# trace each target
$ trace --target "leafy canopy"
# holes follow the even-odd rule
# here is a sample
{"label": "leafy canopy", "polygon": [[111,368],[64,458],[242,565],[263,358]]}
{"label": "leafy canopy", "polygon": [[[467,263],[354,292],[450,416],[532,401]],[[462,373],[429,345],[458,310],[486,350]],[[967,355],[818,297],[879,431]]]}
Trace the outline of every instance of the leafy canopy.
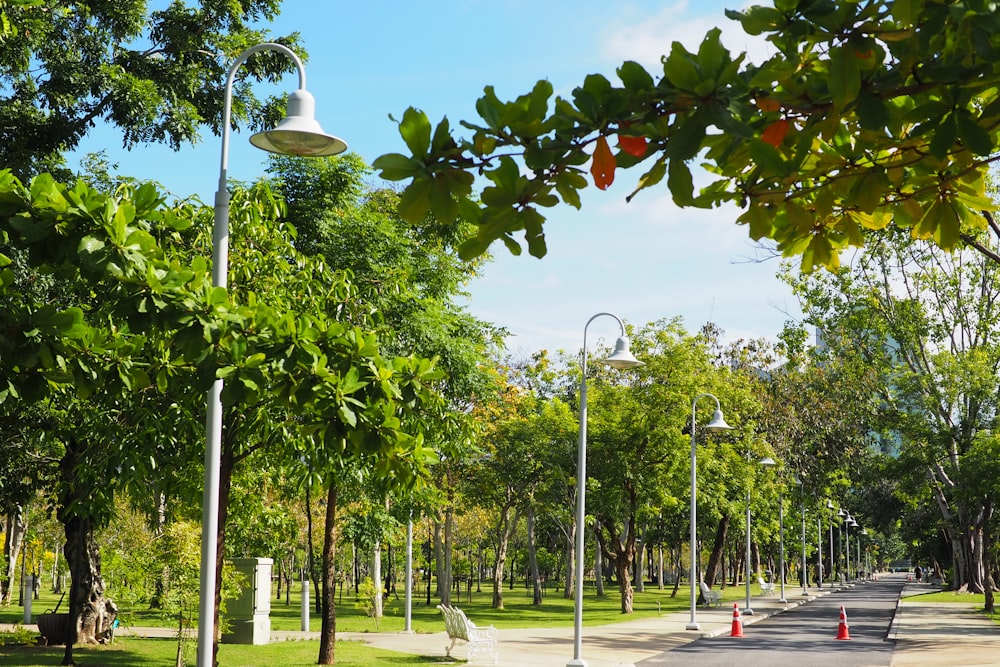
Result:
{"label": "leafy canopy", "polygon": [[[839,265],[838,252],[848,246],[863,246],[868,233],[892,224],[950,250],[966,232],[985,226],[980,212],[994,209],[983,184],[1000,138],[1000,13],[994,0],[775,0],[774,4],[725,13],[751,35],[762,35],[775,47],[775,54],[758,66],[732,54],[721,44],[719,29],[709,31],[695,54],[674,42],[656,77],[634,61],[617,68],[618,85],[599,74],[590,74],[568,99],[554,98],[551,84],[540,80],[530,92],[505,103],[488,86],[476,105],[481,121],[460,123],[471,135],[457,138],[446,118],[433,127],[425,113],[410,107],[398,123],[409,154],[387,154],[373,162],[383,178],[408,182],[399,208],[403,217],[417,222],[430,210],[441,219],[475,221],[479,233],[461,248],[465,258],[479,255],[498,239],[514,254],[521,253],[520,235],[532,256],[545,256],[544,210],[563,202],[578,208],[589,168],[595,184],[604,190],[612,183],[616,169],[645,168],[636,192],[665,183],[677,205],[709,208],[732,202],[743,208],[738,220],[755,240],[772,239],[785,256],[800,256],[803,270]],[[691,167],[698,160],[716,179],[696,193]],[[612,152],[607,139],[616,135],[619,151]],[[476,176],[484,183],[480,193],[473,192]]]}

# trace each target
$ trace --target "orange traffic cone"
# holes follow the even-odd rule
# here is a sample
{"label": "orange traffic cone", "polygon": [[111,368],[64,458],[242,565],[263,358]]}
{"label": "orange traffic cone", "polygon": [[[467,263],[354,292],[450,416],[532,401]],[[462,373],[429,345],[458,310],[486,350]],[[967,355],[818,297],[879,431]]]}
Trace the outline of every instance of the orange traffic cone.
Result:
{"label": "orange traffic cone", "polygon": [[738,604],[734,603],[733,619],[732,622],[731,637],[743,637],[743,626],[738,606]]}
{"label": "orange traffic cone", "polygon": [[840,611],[837,640],[851,640],[849,633],[845,610],[843,606],[840,606]]}

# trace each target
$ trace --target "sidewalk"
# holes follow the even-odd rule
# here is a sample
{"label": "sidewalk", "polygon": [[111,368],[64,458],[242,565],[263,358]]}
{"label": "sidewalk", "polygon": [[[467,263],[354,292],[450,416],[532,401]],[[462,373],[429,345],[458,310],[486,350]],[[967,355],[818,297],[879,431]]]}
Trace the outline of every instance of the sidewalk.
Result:
{"label": "sidewalk", "polygon": [[[733,608],[724,604],[716,609],[698,608],[695,616],[701,630],[692,632],[685,629],[690,619],[690,611],[666,613],[660,616],[600,626],[584,626],[582,637],[582,657],[590,667],[628,667],[644,659],[652,657],[703,636],[712,636],[731,632]],[[574,627],[499,630],[499,667],[548,667],[567,664],[573,657]],[[424,635],[338,633],[338,640],[358,640],[380,648],[428,656],[445,656],[445,648],[451,643],[445,632]],[[817,591],[811,589],[809,598],[802,597],[801,588],[786,588],[787,604],[778,602],[778,596],[751,598],[754,615],[742,617],[744,626],[749,626],[771,615],[816,598]],[[464,659],[466,650],[460,641],[452,652],[453,656]],[[489,664],[488,657],[477,664]]]}
{"label": "sidewalk", "polygon": [[[1000,664],[1000,627],[975,611],[974,604],[922,603],[905,598],[931,589],[921,585],[907,584],[888,639],[896,643],[891,667],[995,667]],[[714,609],[698,608],[697,615],[700,631],[686,631],[691,612],[673,612],[657,617],[608,625],[583,628],[583,658],[590,667],[627,667],[703,636],[716,636],[731,632],[732,606]],[[499,630],[500,667],[548,667],[564,665],[573,657],[573,627],[560,628]],[[365,634],[338,633],[338,640],[357,640],[384,649],[427,656],[443,656],[450,641],[444,632],[430,634]],[[747,627],[770,616],[830,593],[832,589],[810,589],[808,598],[802,597],[801,588],[786,588],[787,605],[777,602],[777,596],[752,598],[753,616],[741,619]],[[465,648],[459,644],[452,652],[455,657],[465,659]]]}

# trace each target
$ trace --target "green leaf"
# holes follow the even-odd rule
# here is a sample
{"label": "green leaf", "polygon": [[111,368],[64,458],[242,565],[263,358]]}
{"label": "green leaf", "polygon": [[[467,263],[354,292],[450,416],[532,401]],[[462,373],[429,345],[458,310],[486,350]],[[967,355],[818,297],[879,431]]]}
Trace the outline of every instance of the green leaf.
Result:
{"label": "green leaf", "polygon": [[858,98],[857,112],[862,129],[877,131],[885,128],[889,121],[889,115],[888,110],[883,100],[866,89],[861,91]]}
{"label": "green leaf", "polygon": [[423,176],[414,179],[401,195],[397,211],[404,220],[412,224],[417,224],[424,220],[430,208],[430,198],[434,183],[430,177]]}
{"label": "green leaf", "polygon": [[949,113],[944,116],[933,135],[930,142],[929,147],[931,154],[940,159],[944,159],[955,144],[958,136],[958,127],[954,113]]}
{"label": "green leaf", "polygon": [[668,172],[668,187],[672,194],[675,202],[680,206],[687,206],[693,204],[693,196],[694,186],[691,172],[687,165],[684,161],[675,159],[669,161]]}
{"label": "green leaf", "polygon": [[652,89],[655,84],[653,77],[639,64],[633,61],[626,61],[617,70],[617,74],[622,81],[625,88],[633,92],[638,91]]}
{"label": "green leaf", "polygon": [[957,117],[957,124],[956,128],[958,137],[962,140],[963,144],[975,155],[990,155],[993,151],[993,143],[992,138],[988,131],[979,124],[976,119],[972,117],[968,111],[962,110]]}
{"label": "green leaf", "polygon": [[749,152],[755,164],[764,171],[780,176],[788,175],[789,168],[775,146],[759,139],[752,139],[748,142]]}
{"label": "green leaf", "polygon": [[413,177],[424,169],[424,165],[420,162],[404,155],[396,153],[382,155],[374,160],[372,167],[380,171],[380,177],[387,180],[396,181],[408,179]]}
{"label": "green leaf", "polygon": [[702,76],[693,62],[691,54],[685,49],[681,43],[675,41],[672,45],[670,54],[663,62],[664,73],[668,81],[679,90],[694,91],[702,80]]}
{"label": "green leaf", "polygon": [[856,100],[861,89],[861,74],[859,65],[853,49],[846,47],[835,47],[830,50],[829,73],[829,79],[828,83],[832,101],[836,109],[843,111],[848,105]]}
{"label": "green leaf", "polygon": [[431,125],[426,114],[410,106],[404,113],[403,118],[399,125],[399,131],[405,142],[415,157],[424,158],[430,149]]}
{"label": "green leaf", "polygon": [[706,125],[704,119],[700,113],[696,111],[674,128],[667,143],[666,152],[671,159],[689,160],[695,157],[700,150],[706,133]]}

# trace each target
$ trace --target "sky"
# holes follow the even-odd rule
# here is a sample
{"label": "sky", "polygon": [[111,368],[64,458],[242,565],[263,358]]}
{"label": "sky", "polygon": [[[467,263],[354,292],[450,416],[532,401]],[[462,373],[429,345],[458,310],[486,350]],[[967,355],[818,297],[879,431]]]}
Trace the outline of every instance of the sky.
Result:
{"label": "sky", "polygon": [[[461,120],[477,121],[475,102],[490,84],[504,101],[530,91],[540,78],[551,82],[557,94],[567,98],[589,73],[599,73],[616,82],[615,70],[624,60],[637,60],[655,77],[661,74],[660,57],[677,40],[693,52],[709,29],[720,27],[726,47],[758,61],[768,52],[765,43],[744,35],[737,23],[726,18],[723,10],[743,6],[734,1],[704,0],[695,3],[646,0],[368,0],[364,2],[285,0],[280,17],[269,27],[274,36],[298,32],[309,55],[305,65],[308,89],[316,99],[316,116],[326,132],[338,136],[369,163],[382,154],[407,151],[394,123],[410,105],[426,111],[433,125],[446,116],[455,129]],[[620,173],[606,192],[588,186],[580,211],[565,204],[548,210],[545,228],[548,252],[543,259],[512,255],[500,244],[491,249],[496,258],[468,288],[467,308],[472,314],[507,329],[509,352],[524,357],[540,349],[578,351],[583,344],[584,326],[595,313],[610,312],[632,325],[679,317],[691,333],[710,320],[723,329],[727,340],[764,337],[774,340],[786,322],[801,315],[790,289],[776,277],[778,261],[752,262],[757,253],[745,227],[736,225],[737,208],[678,209],[664,186],[643,191],[629,203],[625,201],[642,169],[633,174]],[[211,203],[218,179],[222,141],[207,131],[200,143],[177,152],[154,144],[122,151],[120,135],[99,127],[79,149],[79,155],[104,149],[121,174],[158,181],[176,196],[196,194]],[[232,134],[228,170],[230,178],[251,181],[262,175],[266,155],[248,145],[249,130]],[[589,348],[596,340],[612,341],[619,332],[612,318],[598,318],[587,330]],[[282,80],[287,93],[296,87],[298,77],[291,73]]]}

